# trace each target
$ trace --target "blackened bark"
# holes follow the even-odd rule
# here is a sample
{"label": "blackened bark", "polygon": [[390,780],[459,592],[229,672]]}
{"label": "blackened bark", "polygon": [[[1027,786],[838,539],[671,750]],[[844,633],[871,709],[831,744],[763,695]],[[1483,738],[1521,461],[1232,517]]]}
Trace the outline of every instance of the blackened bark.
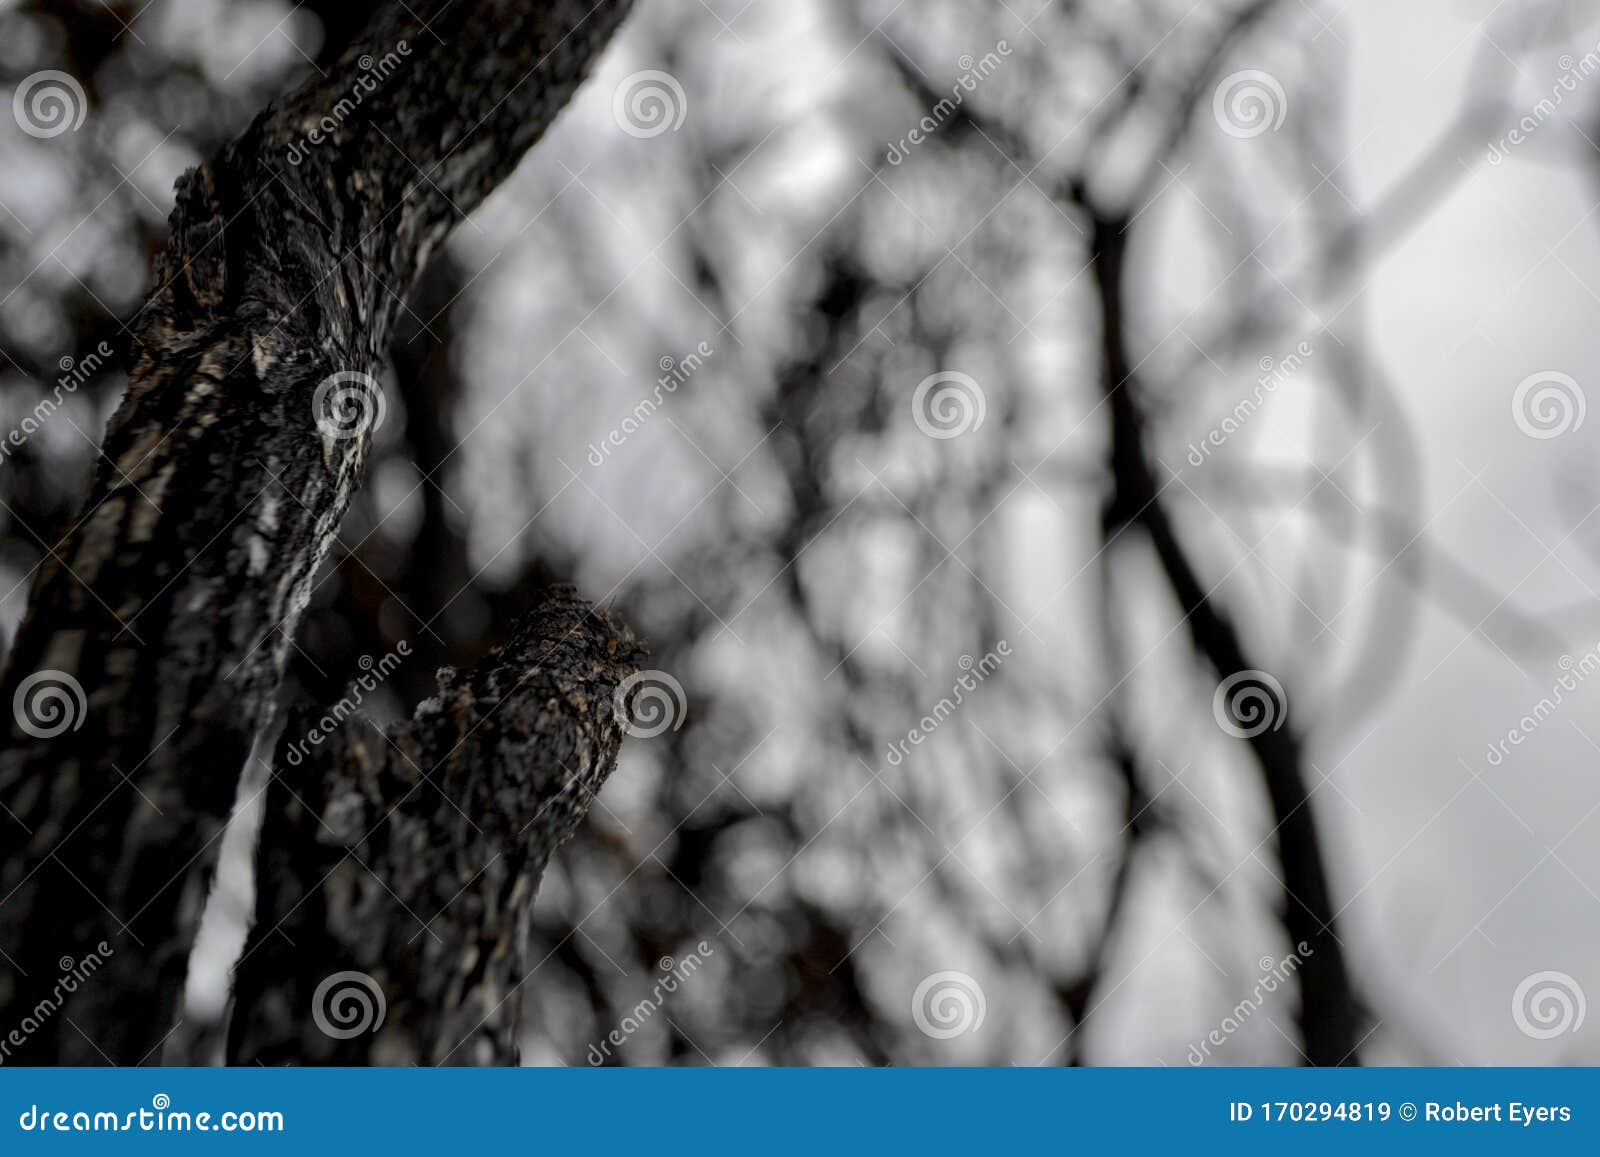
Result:
{"label": "blackened bark", "polygon": [[[1236,627],[1203,584],[1179,537],[1146,454],[1137,370],[1126,348],[1125,282],[1127,222],[1121,218],[1096,215],[1091,240],[1097,288],[1101,297],[1104,392],[1110,415],[1113,488],[1105,519],[1109,534],[1128,524],[1142,526],[1149,536],[1163,572],[1181,608],[1194,646],[1222,678],[1259,667],[1249,659]],[[1313,1065],[1338,1066],[1356,1063],[1359,1013],[1340,942],[1321,841],[1307,786],[1303,742],[1291,724],[1251,730],[1248,741],[1261,773],[1270,806],[1283,877],[1285,931],[1300,961],[1301,1026],[1304,1054]]]}
{"label": "blackened bark", "polygon": [[337,722],[315,712],[294,713],[280,738],[258,853],[256,922],[237,970],[228,1054],[231,1063],[417,1064],[515,1064],[518,1015],[537,886],[552,852],[569,837],[614,765],[624,722],[618,691],[644,655],[631,634],[563,588],[521,622],[512,640],[470,671],[440,670],[438,693],[418,706],[413,719],[388,734],[358,715]]}
{"label": "blackened bark", "polygon": [[[158,1050],[180,992],[203,889],[252,738],[268,718],[294,628],[362,470],[370,435],[324,434],[312,405],[319,385],[336,373],[373,374],[389,344],[396,313],[431,249],[508,174],[569,98],[627,9],[627,0],[411,0],[388,6],[335,66],[263,112],[238,139],[180,181],[168,248],[155,270],[157,286],[135,320],[130,387],[110,426],[82,517],[42,567],[0,688],[17,717],[0,760],[0,803],[6,850],[0,876],[0,1023],[8,1027],[53,992],[62,957],[79,957],[104,940],[115,950],[94,980],[43,1019],[7,1060],[37,1063],[140,1063]],[[45,685],[31,678],[66,686],[67,721],[23,713]]]}

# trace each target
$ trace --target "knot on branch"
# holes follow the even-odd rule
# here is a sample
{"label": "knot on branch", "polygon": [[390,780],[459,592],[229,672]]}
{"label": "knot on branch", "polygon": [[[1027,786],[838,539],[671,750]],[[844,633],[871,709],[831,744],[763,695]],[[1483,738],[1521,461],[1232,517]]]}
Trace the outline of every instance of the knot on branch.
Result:
{"label": "knot on branch", "polygon": [[[625,626],[564,587],[553,589],[516,627],[510,640],[470,669],[441,669],[436,694],[419,705],[410,721],[384,731],[354,710],[295,711],[285,728],[267,795],[259,852],[256,924],[238,972],[233,1061],[509,1063],[512,1058],[529,916],[547,860],[583,818],[615,762],[624,727],[616,690],[645,657],[645,648]],[[385,995],[388,1020],[372,1037],[329,1037],[305,1011],[332,968],[359,973]]]}
{"label": "knot on branch", "polygon": [[471,668],[440,668],[437,693],[418,705],[411,720],[386,730],[369,720],[348,697],[329,707],[293,711],[280,738],[275,772],[294,793],[327,801],[321,820],[323,842],[352,846],[369,841],[369,830],[391,812],[414,817],[423,811],[447,830],[464,818],[485,837],[507,838],[546,853],[570,835],[612,768],[624,728],[615,692],[648,654],[643,644],[615,617],[594,608],[570,587],[556,587],[516,625],[511,639]]}

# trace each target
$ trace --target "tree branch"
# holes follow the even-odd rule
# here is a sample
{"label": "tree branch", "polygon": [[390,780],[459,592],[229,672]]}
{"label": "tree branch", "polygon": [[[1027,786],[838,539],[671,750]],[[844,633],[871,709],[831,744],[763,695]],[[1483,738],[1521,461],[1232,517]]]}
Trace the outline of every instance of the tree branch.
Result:
{"label": "tree branch", "polygon": [[[573,93],[628,7],[626,1],[411,0],[387,8],[332,68],[263,112],[241,136],[180,181],[168,248],[156,271],[157,286],[135,319],[130,388],[110,425],[83,515],[42,566],[0,689],[18,717],[0,761],[0,802],[8,852],[0,871],[0,940],[10,964],[0,971],[0,1014],[11,1021],[42,998],[58,977],[57,960],[107,939],[116,949],[98,976],[40,1024],[11,1059],[42,1063],[139,1063],[154,1052],[171,1021],[210,867],[252,738],[267,720],[298,619],[362,471],[378,402],[369,383],[389,344],[396,315],[428,253],[509,173]],[[61,687],[67,722],[26,712],[46,686]],[[325,384],[355,384],[341,408]]]}
{"label": "tree branch", "polygon": [[256,923],[238,968],[229,1050],[230,1063],[435,1064],[512,1064],[533,906],[544,868],[554,850],[570,836],[615,763],[623,726],[617,691],[645,654],[633,636],[566,589],[558,589],[521,623],[513,639],[470,671],[440,670],[438,694],[419,705],[412,720],[387,735],[360,715],[343,720],[327,737],[314,712],[294,715],[280,739],[258,854]]}
{"label": "tree branch", "polygon": [[[1113,488],[1104,520],[1112,536],[1123,526],[1137,524],[1148,533],[1162,571],[1178,603],[1193,644],[1221,679],[1256,667],[1230,617],[1202,581],[1179,535],[1146,452],[1139,372],[1126,347],[1125,284],[1127,221],[1097,214],[1093,217],[1093,265],[1102,317],[1103,389],[1110,415]],[[1307,784],[1303,741],[1290,725],[1249,730],[1248,742],[1260,771],[1274,822],[1284,893],[1283,927],[1301,959],[1299,1022],[1304,1039],[1304,1054],[1314,1066],[1336,1066],[1356,1063],[1360,1013],[1344,958],[1321,838]]]}

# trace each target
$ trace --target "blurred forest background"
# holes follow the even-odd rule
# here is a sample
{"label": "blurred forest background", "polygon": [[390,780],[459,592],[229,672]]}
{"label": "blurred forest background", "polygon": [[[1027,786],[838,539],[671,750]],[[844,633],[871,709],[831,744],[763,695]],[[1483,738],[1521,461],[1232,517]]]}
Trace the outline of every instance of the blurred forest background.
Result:
{"label": "blurred forest background", "polygon": [[[1584,996],[1600,983],[1600,664],[1598,420],[1583,421],[1600,345],[1600,17],[1581,3],[955,0],[645,0],[548,139],[433,260],[395,347],[373,467],[295,642],[294,695],[333,703],[369,660],[410,644],[377,709],[391,718],[431,690],[435,665],[472,662],[554,580],[621,611],[684,694],[660,735],[630,738],[600,804],[545,878],[528,999],[527,1062],[637,1064],[1600,1063]],[[358,0],[15,0],[0,3],[0,72],[15,115],[0,117],[0,425],[15,429],[103,341],[120,355],[164,237],[174,180],[350,40],[372,8]],[[0,624],[15,629],[38,561],[71,525],[123,373],[111,357],[0,465]],[[250,907],[251,794],[242,797],[169,1059],[212,1060]],[[49,69],[80,87],[82,122],[25,132],[25,84]],[[657,1002],[663,970],[693,953],[703,966]]]}

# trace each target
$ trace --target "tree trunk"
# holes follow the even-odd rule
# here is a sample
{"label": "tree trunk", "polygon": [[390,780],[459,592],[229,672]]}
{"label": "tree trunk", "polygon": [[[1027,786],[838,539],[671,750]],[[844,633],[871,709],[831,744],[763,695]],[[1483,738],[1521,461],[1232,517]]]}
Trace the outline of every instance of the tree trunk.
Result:
{"label": "tree trunk", "polygon": [[642,655],[633,638],[564,589],[523,620],[513,640],[470,672],[440,671],[438,694],[418,706],[414,718],[388,736],[363,718],[294,714],[280,737],[258,854],[256,924],[237,969],[228,1058],[231,1063],[425,1064],[515,1064],[518,1014],[534,900],[548,857],[573,831],[614,764],[623,728],[617,692]]}
{"label": "tree trunk", "polygon": [[[209,871],[253,737],[268,720],[294,630],[362,469],[382,399],[372,380],[418,270],[454,224],[505,178],[575,90],[628,7],[626,0],[410,0],[388,7],[333,67],[261,114],[240,137],[180,181],[168,248],[156,271],[157,286],[135,319],[130,388],[111,422],[83,514],[42,566],[0,687],[16,718],[0,762],[5,852],[0,869],[0,1023],[35,1022],[11,1063],[142,1063],[155,1053],[172,1020]],[[63,1000],[58,982],[65,963],[93,951],[106,958],[98,973]]]}

